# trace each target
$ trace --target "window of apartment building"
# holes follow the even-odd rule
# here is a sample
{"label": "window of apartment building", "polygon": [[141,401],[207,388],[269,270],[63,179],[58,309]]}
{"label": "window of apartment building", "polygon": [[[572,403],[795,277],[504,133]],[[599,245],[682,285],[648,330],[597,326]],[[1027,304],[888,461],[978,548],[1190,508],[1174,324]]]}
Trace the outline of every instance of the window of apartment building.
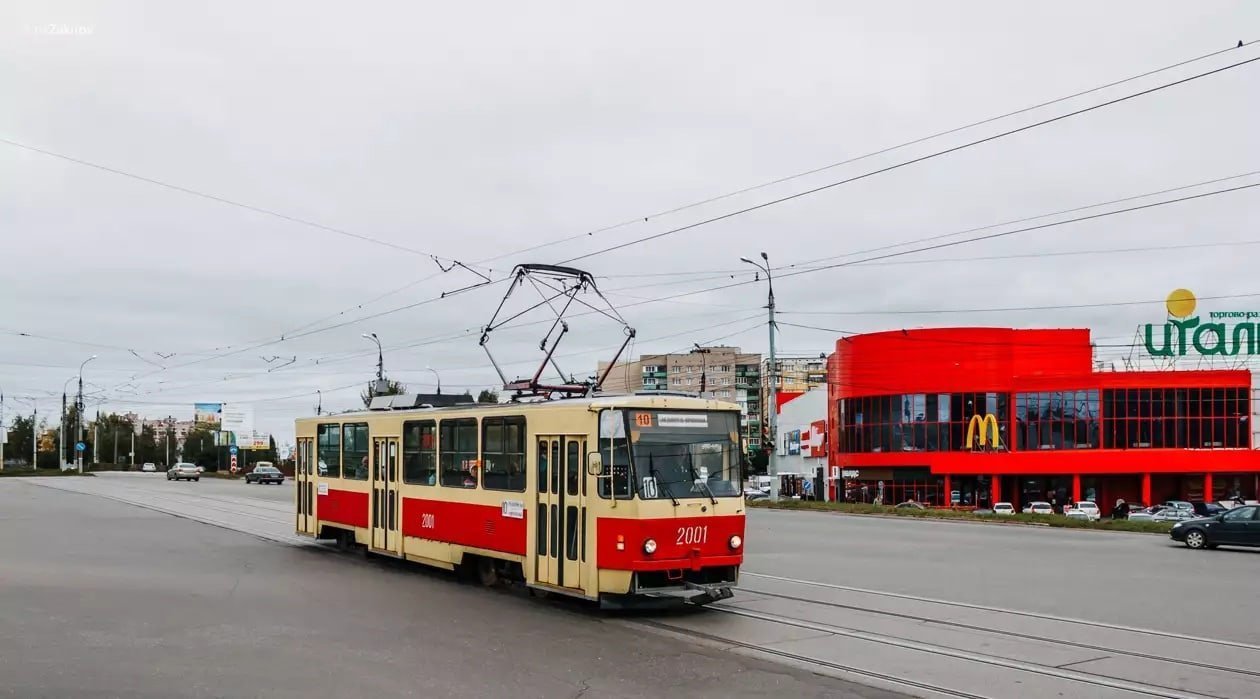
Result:
{"label": "window of apartment building", "polygon": [[728,377],[722,377],[721,380],[721,385],[728,386],[731,384],[731,379]]}
{"label": "window of apartment building", "polygon": [[1248,448],[1250,444],[1250,402],[1247,388],[1144,388],[1106,390],[1102,391],[1102,444],[1104,448],[1124,449],[1155,448]]}
{"label": "window of apartment building", "polygon": [[660,370],[658,366],[652,365],[645,365],[641,368],[643,373],[652,373],[656,372]]}

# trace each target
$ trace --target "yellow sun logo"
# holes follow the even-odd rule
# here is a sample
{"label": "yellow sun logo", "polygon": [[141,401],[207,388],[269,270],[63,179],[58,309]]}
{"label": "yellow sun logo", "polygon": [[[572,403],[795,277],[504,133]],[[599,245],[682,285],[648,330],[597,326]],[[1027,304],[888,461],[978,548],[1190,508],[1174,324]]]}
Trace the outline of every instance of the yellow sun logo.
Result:
{"label": "yellow sun logo", "polygon": [[1176,318],[1185,318],[1193,314],[1197,304],[1196,298],[1190,290],[1184,289],[1176,289],[1169,294],[1166,300],[1166,307],[1169,315]]}

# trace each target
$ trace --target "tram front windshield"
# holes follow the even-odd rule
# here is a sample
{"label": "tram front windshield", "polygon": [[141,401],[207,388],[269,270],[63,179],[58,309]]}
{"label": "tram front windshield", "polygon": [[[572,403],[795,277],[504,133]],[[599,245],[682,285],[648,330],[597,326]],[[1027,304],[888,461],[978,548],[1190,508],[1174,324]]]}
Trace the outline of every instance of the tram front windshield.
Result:
{"label": "tram front windshield", "polygon": [[[623,419],[627,431],[601,429],[601,450],[605,453],[606,465],[619,477],[618,492],[625,484],[623,473],[628,470],[634,490],[643,499],[677,499],[739,496],[740,455],[738,413],[730,411],[680,411],[631,409],[601,420],[602,426],[612,426]],[[624,469],[628,456],[633,465],[633,469]]]}

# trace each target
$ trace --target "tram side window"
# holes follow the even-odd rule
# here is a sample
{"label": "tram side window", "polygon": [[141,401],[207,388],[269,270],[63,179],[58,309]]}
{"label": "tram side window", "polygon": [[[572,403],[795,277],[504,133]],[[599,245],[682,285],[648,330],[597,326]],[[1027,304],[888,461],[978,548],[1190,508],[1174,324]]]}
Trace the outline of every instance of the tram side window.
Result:
{"label": "tram side window", "polygon": [[525,491],[526,481],[525,465],[526,443],[525,418],[520,416],[483,418],[482,423],[482,433],[483,487],[490,490],[517,491]]}
{"label": "tram side window", "polygon": [[369,475],[368,459],[369,455],[369,432],[367,423],[357,423],[342,425],[343,472],[341,476],[345,479],[360,480],[367,480]]}
{"label": "tram side window", "polygon": [[337,424],[322,424],[317,426],[318,454],[318,475],[329,478],[340,478],[341,455],[340,446],[340,434],[341,426]]}
{"label": "tram side window", "polygon": [[624,412],[610,410],[601,413],[598,446],[603,461],[603,471],[598,482],[598,495],[603,498],[610,498],[610,491],[615,491],[615,498],[630,498],[630,471],[629,444],[625,434]]}
{"label": "tram side window", "polygon": [[404,482],[410,484],[435,485],[437,476],[437,433],[436,422],[431,421],[405,422],[403,430],[404,467],[403,476]]}
{"label": "tram side window", "polygon": [[477,484],[478,433],[476,418],[444,420],[440,423],[439,434],[439,456],[441,468],[441,485],[446,487],[467,488],[475,488]]}

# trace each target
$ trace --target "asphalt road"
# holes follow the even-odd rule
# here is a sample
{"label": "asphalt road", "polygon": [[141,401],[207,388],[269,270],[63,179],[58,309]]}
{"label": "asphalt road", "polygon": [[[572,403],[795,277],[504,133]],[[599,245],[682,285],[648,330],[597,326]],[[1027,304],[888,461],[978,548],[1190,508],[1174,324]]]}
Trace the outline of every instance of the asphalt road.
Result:
{"label": "asphalt road", "polygon": [[[91,479],[59,478],[51,489],[13,478],[0,485],[0,696],[73,698],[86,697],[581,697],[744,696],[891,697],[895,695],[690,641],[665,636],[572,605],[539,601],[515,591],[494,591],[456,583],[451,576],[408,566],[355,559],[320,547],[279,544],[289,523],[290,487],[258,486],[204,479],[198,483],[168,483],[160,476],[106,475]],[[149,508],[193,512],[221,527]]]}
{"label": "asphalt road", "polygon": [[749,516],[745,571],[971,603],[1260,644],[1260,549],[1223,549],[1194,552],[1159,535],[829,515],[823,513],[755,510]]}

